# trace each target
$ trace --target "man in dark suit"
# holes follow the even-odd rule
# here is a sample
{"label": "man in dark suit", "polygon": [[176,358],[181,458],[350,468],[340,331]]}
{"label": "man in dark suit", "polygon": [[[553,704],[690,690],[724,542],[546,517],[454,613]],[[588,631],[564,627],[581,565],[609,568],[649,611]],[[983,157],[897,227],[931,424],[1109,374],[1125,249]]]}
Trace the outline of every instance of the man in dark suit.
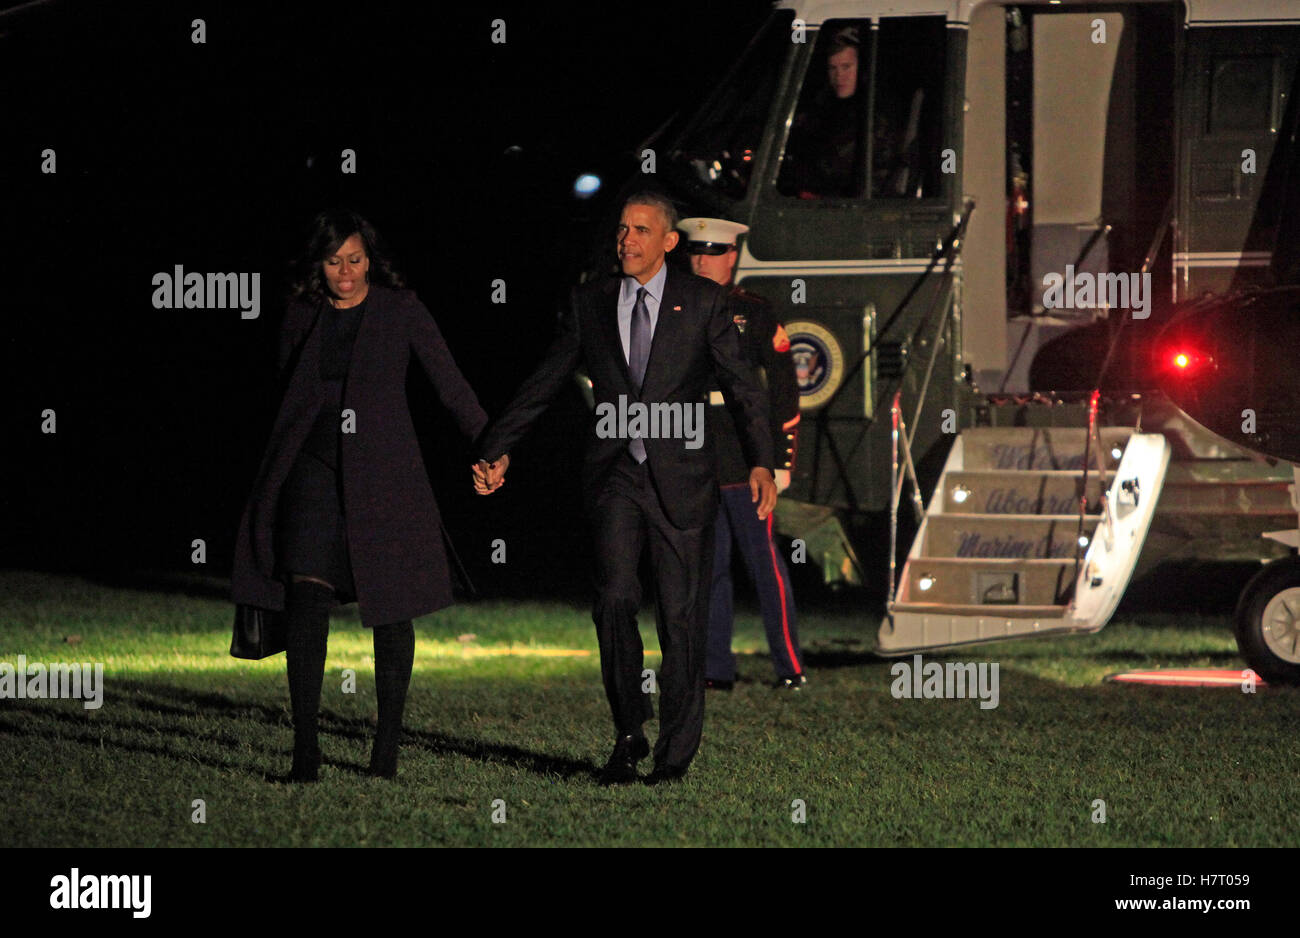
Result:
{"label": "man in dark suit", "polygon": [[[643,650],[636,619],[641,597],[638,566],[643,547],[649,545],[663,661],[658,679],[661,719],[649,784],[681,779],[700,745],[703,722],[708,605],[718,488],[713,441],[701,431],[711,375],[742,416],[738,430],[750,470],[749,486],[757,517],[766,518],[775,504],[772,439],[767,423],[765,393],[753,369],[744,360],[730,315],[727,291],[707,279],[669,268],[664,257],[678,242],[676,209],[666,198],[647,192],[627,199],[616,234],[623,277],[595,280],[574,290],[557,340],[479,445],[482,459],[474,468],[475,488],[484,495],[502,485],[509,452],[580,365],[592,381],[596,409],[582,475],[582,488],[595,539],[597,595],[593,612],[601,655],[602,677],[616,728],[616,744],[601,776],[607,784],[635,781],[636,763],[650,753],[641,725],[654,714],[643,688]],[[637,420],[635,414],[648,412],[663,419]]]}

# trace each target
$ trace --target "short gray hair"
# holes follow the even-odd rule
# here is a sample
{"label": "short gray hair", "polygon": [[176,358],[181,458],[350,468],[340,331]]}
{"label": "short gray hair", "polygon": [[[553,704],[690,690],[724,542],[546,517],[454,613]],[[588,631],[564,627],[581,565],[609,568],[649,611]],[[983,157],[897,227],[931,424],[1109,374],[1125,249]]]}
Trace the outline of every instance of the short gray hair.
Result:
{"label": "short gray hair", "polygon": [[634,204],[655,207],[663,214],[667,224],[667,231],[671,232],[676,229],[680,219],[677,209],[671,200],[665,196],[657,192],[647,190],[636,193],[626,199],[623,208]]}

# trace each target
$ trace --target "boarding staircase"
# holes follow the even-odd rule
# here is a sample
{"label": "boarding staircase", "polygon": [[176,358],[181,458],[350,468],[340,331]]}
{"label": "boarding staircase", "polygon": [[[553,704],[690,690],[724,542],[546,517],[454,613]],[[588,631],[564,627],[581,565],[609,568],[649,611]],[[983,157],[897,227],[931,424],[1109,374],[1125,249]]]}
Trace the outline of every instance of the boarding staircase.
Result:
{"label": "boarding staircase", "polygon": [[922,505],[897,395],[893,410],[895,450],[891,532],[897,532],[897,513],[904,484],[909,482],[920,525],[900,573],[896,569],[896,534],[891,534],[890,597],[878,637],[878,653],[893,655],[1027,636],[1095,632],[1104,626],[1114,612],[1137,563],[1169,465],[1171,448],[1165,436],[1124,427],[1098,427],[1096,393],[1090,401],[1087,427],[973,427],[958,434],[928,506]]}

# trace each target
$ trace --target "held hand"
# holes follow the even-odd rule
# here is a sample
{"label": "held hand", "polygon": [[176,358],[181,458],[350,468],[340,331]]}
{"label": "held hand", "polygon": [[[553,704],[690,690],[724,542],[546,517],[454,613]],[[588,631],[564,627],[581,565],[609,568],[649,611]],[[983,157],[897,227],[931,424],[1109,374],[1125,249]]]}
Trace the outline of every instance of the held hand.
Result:
{"label": "held hand", "polygon": [[472,466],[473,485],[476,492],[481,495],[488,495],[501,485],[500,480],[493,484],[489,481],[492,470],[491,465],[484,460],[480,460]]}
{"label": "held hand", "polygon": [[766,520],[774,507],[777,499],[777,489],[771,471],[763,467],[753,467],[749,477],[749,484],[751,492],[751,502],[758,503],[757,516],[760,520]]}
{"label": "held hand", "polygon": [[487,482],[491,490],[495,491],[499,487],[504,484],[504,477],[510,461],[508,454],[502,454],[498,459],[489,466]]}
{"label": "held hand", "polygon": [[471,467],[475,491],[479,494],[484,495],[493,493],[504,484],[504,475],[509,463],[509,455],[504,454],[494,462],[490,463],[481,459]]}
{"label": "held hand", "polygon": [[783,493],[791,485],[791,474],[790,470],[783,469],[775,470],[775,481],[778,494]]}
{"label": "held hand", "polygon": [[471,465],[473,486],[476,492],[481,495],[491,494],[487,486],[487,473],[489,465],[485,460],[481,460]]}

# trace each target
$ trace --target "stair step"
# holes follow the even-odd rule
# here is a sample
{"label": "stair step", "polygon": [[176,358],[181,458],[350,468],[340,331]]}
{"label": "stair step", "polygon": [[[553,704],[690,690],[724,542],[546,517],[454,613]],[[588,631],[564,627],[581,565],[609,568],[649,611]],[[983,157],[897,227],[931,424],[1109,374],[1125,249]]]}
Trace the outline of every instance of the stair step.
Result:
{"label": "stair step", "polygon": [[[975,427],[962,432],[962,470],[1082,470],[1088,433],[1086,428],[1060,427]],[[1127,427],[1101,427],[1102,456],[1108,469],[1117,466],[1119,461],[1111,452],[1117,445],[1120,451],[1134,431]],[[1096,456],[1089,452],[1089,470],[1096,468]]]}
{"label": "stair step", "polygon": [[1065,605],[1018,606],[959,605],[925,602],[896,602],[891,609],[896,613],[909,613],[1009,619],[1042,618],[1065,618],[1069,607]]}
{"label": "stair step", "polygon": [[[931,514],[927,519],[920,553],[923,558],[1053,558],[1074,560],[1079,520],[1077,515],[1021,515],[973,514],[963,515]],[[1090,538],[1100,520],[1095,514],[1083,518],[1083,532]]]}
{"label": "stair step", "polygon": [[[1073,470],[985,470],[981,471],[951,471],[945,476],[942,505],[943,514],[1016,514],[1020,515],[1071,514],[1078,511],[1082,472]],[[1087,485],[1089,505],[1095,512],[1100,510],[1101,481],[1096,473],[1089,473]],[[965,498],[957,501],[964,489]]]}
{"label": "stair step", "polygon": [[[1136,434],[1128,427],[1104,428],[1098,450],[1087,455],[1090,470],[1098,460],[1108,468],[1103,478],[1081,472],[1089,432],[1081,427],[1003,427],[975,427],[961,433],[949,454],[940,485],[903,569],[897,595],[878,633],[879,651],[891,655],[1032,636],[1095,632],[1111,617],[1130,576],[1169,470],[1170,443],[1160,434]],[[1077,513],[1083,486],[1090,503],[1099,504],[1102,486],[1119,485],[1113,473],[1122,457],[1127,472],[1142,483],[1139,500],[1126,493],[1113,516]],[[1236,482],[1235,477],[1221,478],[1217,466],[1193,475],[1187,482]],[[1090,564],[1088,588],[1075,596],[1079,561]],[[1212,487],[1187,485],[1188,499],[1206,501]],[[1263,484],[1235,490],[1267,498]],[[1107,523],[1105,543],[1092,544],[1104,519]],[[959,505],[950,498],[958,486],[967,496]],[[1224,494],[1219,503],[1232,502],[1233,494]]]}
{"label": "stair step", "polygon": [[[1008,558],[919,558],[909,561],[899,590],[899,599],[904,602],[918,601],[952,605],[975,605],[989,610],[989,614],[999,614],[999,610],[1021,606],[1035,607],[1062,604],[1067,601],[1076,579],[1076,568],[1073,556],[1069,558],[1032,559]],[[923,590],[920,583],[927,578],[931,585]]]}

